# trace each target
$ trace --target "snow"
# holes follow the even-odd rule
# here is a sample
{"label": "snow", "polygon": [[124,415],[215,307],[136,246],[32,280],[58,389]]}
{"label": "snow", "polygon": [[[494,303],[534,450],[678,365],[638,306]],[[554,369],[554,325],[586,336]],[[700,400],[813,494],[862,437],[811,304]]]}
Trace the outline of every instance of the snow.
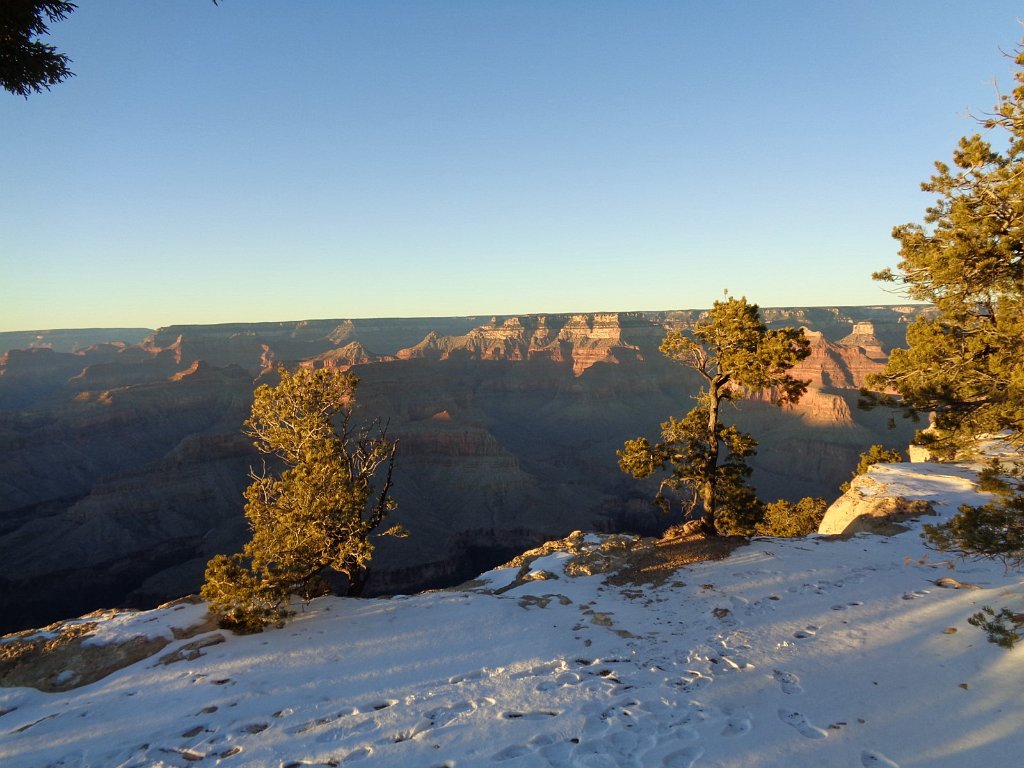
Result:
{"label": "snow", "polygon": [[120,612],[106,620],[98,623],[96,630],[92,635],[84,640],[84,645],[101,645],[125,642],[136,637],[174,639],[174,630],[201,623],[207,611],[204,603],[195,604],[184,603],[160,610],[134,612]]}
{"label": "snow", "polygon": [[[181,603],[166,608],[146,611],[121,611],[113,610],[103,611],[61,623],[67,627],[79,625],[95,625],[95,629],[82,641],[85,646],[95,646],[124,643],[134,638],[156,639],[163,638],[170,640],[174,638],[174,631],[200,624],[207,613],[206,603]],[[21,636],[10,636],[0,640],[0,644],[16,640],[27,641],[38,639],[53,639],[60,634],[55,630],[40,630]]]}
{"label": "snow", "polygon": [[[890,537],[757,539],[722,561],[688,565],[660,585],[605,585],[603,576],[568,577],[566,552],[535,559],[530,568],[549,577],[517,583],[518,568],[484,573],[468,591],[438,591],[392,599],[320,599],[303,608],[286,627],[250,636],[231,636],[194,659],[161,665],[156,658],[203,637],[172,642],[159,654],[67,694],[45,694],[29,688],[0,689],[0,764],[7,768],[53,766],[250,766],[359,765],[407,768],[498,766],[764,767],[1017,765],[1024,745],[1021,687],[1024,650],[997,648],[965,620],[984,604],[1024,611],[1023,576],[990,562],[943,562],[913,531]],[[932,500],[941,516],[951,514],[963,502],[978,503],[971,469],[949,465],[903,464],[872,468],[879,492]],[[181,607],[109,622],[103,641],[180,626]],[[939,587],[949,576],[980,589]]]}

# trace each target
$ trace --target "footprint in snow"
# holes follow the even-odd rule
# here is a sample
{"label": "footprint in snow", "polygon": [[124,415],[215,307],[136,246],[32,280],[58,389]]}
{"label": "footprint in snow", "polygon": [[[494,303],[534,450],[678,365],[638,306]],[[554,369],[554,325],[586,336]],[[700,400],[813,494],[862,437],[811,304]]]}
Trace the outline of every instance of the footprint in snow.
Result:
{"label": "footprint in snow", "polygon": [[449,678],[448,683],[454,685],[460,684],[464,682],[475,681],[483,679],[488,676],[486,670],[477,670],[466,674],[456,675]]}
{"label": "footprint in snow", "polygon": [[492,761],[497,762],[502,762],[515,759],[529,754],[532,750],[527,747],[519,745],[514,745],[505,748],[492,756]]}
{"label": "footprint in snow", "polygon": [[742,632],[734,632],[720,638],[719,642],[724,649],[733,650],[750,650],[752,647],[746,634]]}
{"label": "footprint in snow", "polygon": [[703,748],[696,746],[692,746],[684,749],[673,752],[665,756],[662,761],[662,765],[666,768],[691,768],[703,753]]}
{"label": "footprint in snow", "polygon": [[537,685],[537,690],[542,692],[575,685],[579,684],[583,680],[582,676],[574,672],[566,672],[559,675],[552,680],[543,681]]}
{"label": "footprint in snow", "polygon": [[356,749],[346,755],[343,761],[345,763],[356,762],[370,757],[373,753],[372,747],[365,746]]}
{"label": "footprint in snow", "polygon": [[468,701],[463,701],[448,706],[435,708],[424,712],[424,717],[435,727],[439,728],[444,726],[475,709],[474,705]]}
{"label": "footprint in snow", "polygon": [[559,768],[607,768],[641,768],[633,760],[622,756],[609,753],[606,742],[584,741],[573,749],[570,762],[558,764]]}
{"label": "footprint in snow", "polygon": [[773,670],[773,677],[778,682],[783,693],[789,695],[802,693],[803,689],[799,684],[799,677],[792,673],[779,670]]}
{"label": "footprint in snow", "polygon": [[559,741],[559,735],[552,733],[543,733],[533,736],[528,742],[531,747],[538,748],[551,745]]}
{"label": "footprint in snow", "polygon": [[732,595],[728,598],[734,609],[740,609],[744,608],[748,606],[750,602],[748,598],[736,595]]}
{"label": "footprint in snow", "polygon": [[904,593],[901,598],[905,600],[910,600],[917,599],[926,595],[931,591],[928,590],[913,590],[915,591]]}
{"label": "footprint in snow", "polygon": [[543,664],[537,665],[525,670],[510,675],[510,679],[521,679],[533,676],[547,675],[557,671],[562,671],[566,669],[565,663],[561,661],[552,661]]}
{"label": "footprint in snow", "polygon": [[690,729],[691,726],[696,726],[706,721],[709,717],[703,705],[696,702],[691,702],[688,711],[678,720],[670,723],[670,727],[680,727]]}
{"label": "footprint in snow", "polygon": [[574,740],[557,740],[551,743],[539,747],[539,754],[552,766],[562,766],[569,765],[570,758],[580,739]]}
{"label": "footprint in snow", "polygon": [[861,752],[861,765],[865,768],[899,768],[898,764],[880,753],[866,750]]}
{"label": "footprint in snow", "polygon": [[844,611],[850,608],[857,607],[863,605],[863,602],[859,601],[852,601],[845,604],[836,604],[831,606],[831,611]]}
{"label": "footprint in snow", "polygon": [[685,693],[695,693],[705,688],[713,682],[713,678],[704,675],[696,671],[688,671],[686,674],[677,684]]}
{"label": "footprint in snow", "polygon": [[749,732],[752,728],[752,718],[749,712],[740,708],[728,708],[724,710],[727,717],[725,724],[721,732],[721,736],[727,737],[740,736]]}
{"label": "footprint in snow", "polygon": [[301,734],[313,729],[328,725],[340,719],[360,713],[358,709],[352,707],[348,707],[333,714],[303,723],[288,729],[287,733],[292,734]]}
{"label": "footprint in snow", "polygon": [[616,731],[609,736],[607,740],[615,753],[624,756],[634,755],[639,751],[644,751],[654,746],[656,742],[653,736],[643,733],[638,733],[635,729]]}
{"label": "footprint in snow", "polygon": [[816,635],[819,628],[813,625],[807,625],[805,628],[794,633],[794,638],[799,639],[808,639],[813,637]]}
{"label": "footprint in snow", "polygon": [[364,733],[375,730],[379,727],[377,722],[373,718],[367,719],[353,726],[350,730],[354,733]]}
{"label": "footprint in snow", "polygon": [[504,719],[514,719],[537,720],[560,715],[558,711],[545,710],[523,712],[519,711],[510,711],[502,713],[501,717]]}
{"label": "footprint in snow", "polygon": [[779,708],[778,713],[779,717],[783,722],[792,727],[802,736],[806,738],[818,740],[827,738],[827,732],[811,724],[803,714],[789,710]]}
{"label": "footprint in snow", "polygon": [[755,666],[743,657],[730,652],[723,651],[719,656],[723,664],[723,669],[740,670],[752,669]]}

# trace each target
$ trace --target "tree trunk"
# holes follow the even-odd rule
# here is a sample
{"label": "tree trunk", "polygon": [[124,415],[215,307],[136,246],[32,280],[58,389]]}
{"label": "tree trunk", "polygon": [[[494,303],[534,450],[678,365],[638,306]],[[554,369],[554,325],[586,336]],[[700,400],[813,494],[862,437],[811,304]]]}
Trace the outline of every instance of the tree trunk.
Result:
{"label": "tree trunk", "polygon": [[700,531],[707,536],[716,536],[717,532],[715,524],[716,510],[715,499],[716,474],[719,452],[718,429],[721,389],[724,384],[717,375],[709,385],[707,436],[709,452],[704,481],[701,488],[701,499],[703,510],[700,520]]}
{"label": "tree trunk", "polygon": [[352,570],[352,574],[349,577],[349,583],[346,596],[351,597],[361,597],[367,582],[368,573],[368,569],[356,567]]}

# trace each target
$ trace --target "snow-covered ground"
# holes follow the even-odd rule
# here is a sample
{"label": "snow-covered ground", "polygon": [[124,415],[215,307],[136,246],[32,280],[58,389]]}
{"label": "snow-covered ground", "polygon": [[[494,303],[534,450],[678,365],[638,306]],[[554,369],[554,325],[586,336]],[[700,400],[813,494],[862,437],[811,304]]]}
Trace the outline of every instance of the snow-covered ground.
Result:
{"label": "snow-covered ground", "polygon": [[[916,530],[895,536],[752,541],[725,560],[686,566],[659,586],[605,585],[603,576],[565,577],[566,554],[551,554],[532,564],[561,577],[528,582],[493,595],[514,581],[515,568],[488,572],[474,591],[442,591],[385,600],[321,599],[310,604],[285,627],[210,645],[198,658],[160,665],[158,658],[198,639],[175,641],[157,655],[68,693],[49,694],[26,688],[0,689],[0,764],[6,768],[56,766],[248,766],[361,765],[406,768],[489,766],[776,767],[825,766],[1013,766],[1024,760],[1024,649],[997,648],[965,620],[983,605],[1024,610],[1023,576],[996,563],[957,562],[953,572],[923,546]],[[933,500],[943,516],[965,501],[977,503],[970,471],[950,465],[906,464],[874,468],[872,476],[900,495]],[[146,612],[105,631],[113,638],[168,625],[167,616]],[[980,589],[939,587],[944,576]]]}

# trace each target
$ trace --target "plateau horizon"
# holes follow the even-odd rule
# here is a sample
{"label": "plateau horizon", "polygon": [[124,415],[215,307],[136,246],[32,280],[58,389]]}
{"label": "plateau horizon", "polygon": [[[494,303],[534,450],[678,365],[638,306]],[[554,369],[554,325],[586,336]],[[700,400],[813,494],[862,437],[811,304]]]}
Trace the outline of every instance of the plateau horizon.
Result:
{"label": "plateau horizon", "polygon": [[[462,319],[484,322],[529,317],[567,318],[577,316],[591,317],[604,315],[635,316],[654,318],[676,313],[703,312],[711,308],[710,302],[705,306],[678,307],[673,309],[613,310],[583,310],[520,312],[487,312],[420,315],[354,315],[350,314],[316,317],[257,319],[237,319],[214,322],[178,321],[162,324],[134,324],[125,322],[94,326],[74,325],[26,328],[0,326],[0,334],[55,333],[83,331],[162,331],[170,328],[200,326],[223,327],[242,325],[312,324],[337,321],[391,321],[416,320],[420,321]],[[764,310],[788,312],[802,310],[888,309],[893,310],[926,307],[927,303],[912,301],[851,304],[824,303],[818,304],[765,305],[750,297],[744,297]]]}

